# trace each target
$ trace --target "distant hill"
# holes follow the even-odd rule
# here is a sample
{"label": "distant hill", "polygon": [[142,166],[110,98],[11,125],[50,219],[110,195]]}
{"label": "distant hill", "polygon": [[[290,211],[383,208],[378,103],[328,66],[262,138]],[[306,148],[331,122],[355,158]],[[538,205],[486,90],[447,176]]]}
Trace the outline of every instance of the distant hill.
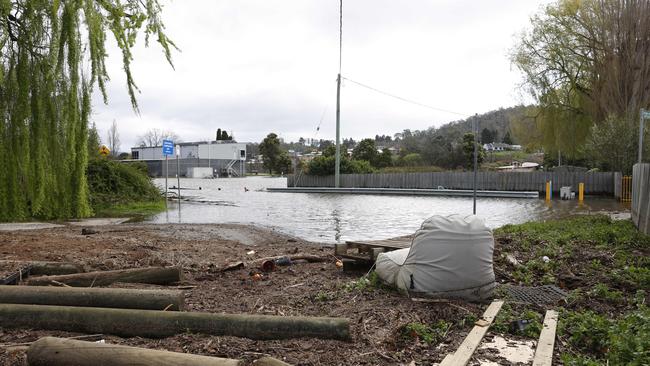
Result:
{"label": "distant hill", "polygon": [[[511,118],[523,113],[526,107],[524,106],[513,106],[515,107],[502,108],[462,120],[453,121],[443,125],[436,129],[438,134],[448,136],[454,139],[460,139],[466,132],[472,132],[472,124],[474,120],[478,120],[478,126],[479,136],[484,128],[497,132],[497,142],[501,142],[506,133],[510,130],[510,122]],[[514,141],[514,137],[510,131],[511,136]]]}

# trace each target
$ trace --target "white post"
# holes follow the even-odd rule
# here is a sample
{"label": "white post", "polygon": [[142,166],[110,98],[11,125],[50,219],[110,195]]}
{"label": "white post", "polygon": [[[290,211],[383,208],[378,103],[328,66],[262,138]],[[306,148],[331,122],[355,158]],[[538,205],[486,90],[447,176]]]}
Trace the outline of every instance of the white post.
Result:
{"label": "white post", "polygon": [[166,153],[165,156],[166,165],[165,172],[165,202],[167,206],[168,188],[168,156]]}
{"label": "white post", "polygon": [[180,145],[177,145],[176,147],[176,151],[177,171],[177,177],[178,193],[179,207],[180,205],[181,194],[180,189],[180,167],[179,163],[180,149]]}

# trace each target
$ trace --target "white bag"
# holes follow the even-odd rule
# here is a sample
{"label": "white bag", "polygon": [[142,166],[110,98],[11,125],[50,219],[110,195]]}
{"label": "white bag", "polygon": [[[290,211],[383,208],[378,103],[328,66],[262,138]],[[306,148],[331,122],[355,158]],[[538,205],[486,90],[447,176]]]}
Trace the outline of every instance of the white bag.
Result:
{"label": "white bag", "polygon": [[418,293],[425,293],[430,296],[449,298],[460,298],[471,301],[481,301],[491,297],[495,286],[495,278],[493,268],[493,259],[494,239],[491,231],[485,224],[483,220],[473,215],[468,216],[452,215],[447,217],[434,216],[426,220],[415,234],[411,247],[399,250],[379,254],[376,263],[376,272],[383,281],[402,290]]}

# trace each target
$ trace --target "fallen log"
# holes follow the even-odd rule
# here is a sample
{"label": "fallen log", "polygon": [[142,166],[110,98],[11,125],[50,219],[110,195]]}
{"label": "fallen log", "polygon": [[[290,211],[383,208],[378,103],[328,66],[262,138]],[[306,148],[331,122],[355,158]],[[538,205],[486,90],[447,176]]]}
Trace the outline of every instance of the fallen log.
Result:
{"label": "fallen log", "polygon": [[27,350],[27,361],[30,366],[99,366],[103,365],[120,366],[155,366],[175,365],[198,366],[236,366],[241,364],[240,360],[213,357],[132,347],[112,344],[105,344],[52,337],[44,337],[33,343]]}
{"label": "fallen log", "polygon": [[22,261],[4,260],[0,260],[0,265],[5,264],[9,264],[22,263],[30,267],[29,275],[35,276],[36,275],[60,275],[76,273],[85,272],[83,266],[74,263],[68,262],[33,261]]}
{"label": "fallen log", "polygon": [[312,317],[293,317],[262,315],[224,314],[124,309],[11,304],[0,304],[0,328],[23,328],[66,331],[84,333],[100,333],[128,337],[137,336],[153,338],[162,338],[185,332],[225,336],[234,336],[255,339],[282,339],[308,337],[327,339],[349,340],[350,336],[349,320],[342,318]]}
{"label": "fallen log", "polygon": [[116,282],[131,283],[143,283],[165,285],[181,281],[182,272],[180,268],[176,267],[150,267],[142,268],[82,273],[54,276],[45,276],[30,278],[26,283],[31,286],[46,286],[55,283],[54,281],[75,287],[83,287],[106,286]]}
{"label": "fallen log", "polygon": [[326,262],[332,259],[325,256],[321,256],[309,254],[293,254],[291,255],[285,255],[269,257],[257,259],[252,262],[253,264],[257,265],[261,264],[266,261],[273,261],[284,258],[287,258],[292,261],[304,260],[310,263]]}
{"label": "fallen log", "polygon": [[177,311],[184,309],[184,295],[182,291],[174,290],[152,290],[130,289],[98,288],[85,288],[38,286],[0,286],[0,303],[15,304],[49,305],[68,306],[91,307],[137,309],[163,310],[164,309]]}

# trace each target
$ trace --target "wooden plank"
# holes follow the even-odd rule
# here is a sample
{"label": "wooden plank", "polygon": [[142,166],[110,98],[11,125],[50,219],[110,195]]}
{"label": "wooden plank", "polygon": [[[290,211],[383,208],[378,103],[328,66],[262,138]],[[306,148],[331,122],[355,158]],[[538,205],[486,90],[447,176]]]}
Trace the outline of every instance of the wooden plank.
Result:
{"label": "wooden plank", "polygon": [[558,316],[557,312],[553,310],[547,310],[544,321],[533,362],[533,366],[551,366],[552,364],[553,353]]}
{"label": "wooden plank", "polygon": [[504,303],[502,300],[496,300],[491,303],[477,323],[481,322],[480,326],[476,324],[456,351],[452,357],[447,357],[441,362],[440,366],[463,366],[467,365],[495,318]]}

